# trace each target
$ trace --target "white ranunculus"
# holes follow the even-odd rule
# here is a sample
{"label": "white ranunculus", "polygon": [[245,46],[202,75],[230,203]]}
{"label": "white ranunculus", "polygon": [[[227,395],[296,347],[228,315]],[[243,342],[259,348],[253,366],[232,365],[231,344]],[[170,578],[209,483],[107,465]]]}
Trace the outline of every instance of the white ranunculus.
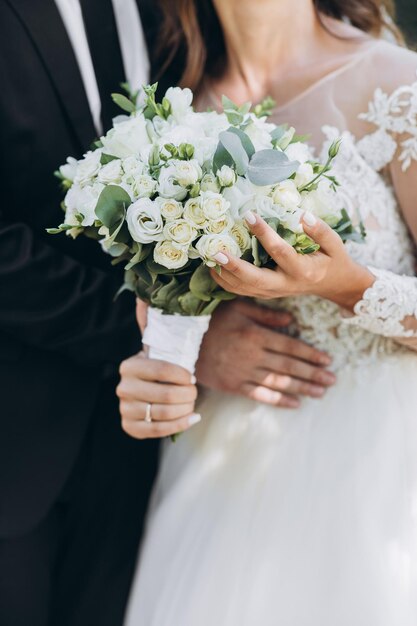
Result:
{"label": "white ranunculus", "polygon": [[158,197],[154,200],[160,211],[162,216],[168,221],[172,221],[181,218],[183,214],[183,205],[179,202],[173,199],[167,198]]}
{"label": "white ranunculus", "polygon": [[73,182],[76,175],[77,170],[78,166],[78,161],[72,157],[68,157],[66,163],[59,168],[59,171],[63,178],[68,181]]}
{"label": "white ranunculus", "polygon": [[207,234],[218,234],[222,233],[226,231],[230,231],[233,226],[234,221],[230,215],[227,214],[218,220],[212,221],[214,220],[208,220],[204,225],[204,232]]}
{"label": "white ranunculus", "polygon": [[157,189],[160,196],[181,201],[187,196],[187,189],[179,185],[176,178],[176,167],[169,165],[162,168],[160,172]]}
{"label": "white ranunculus", "polygon": [[206,173],[202,178],[200,188],[201,186],[201,191],[211,191],[216,193],[220,192],[220,187],[217,178],[214,174],[210,173]]}
{"label": "white ranunculus", "polygon": [[157,183],[152,177],[146,174],[141,174],[132,178],[131,184],[133,192],[135,196],[140,198],[149,197],[153,195],[156,191]]}
{"label": "white ranunculus", "polygon": [[123,173],[121,161],[119,159],[115,159],[106,164],[107,165],[102,166],[98,174],[98,180],[104,184],[116,184],[121,182]]}
{"label": "white ranunculus", "polygon": [[150,144],[150,140],[147,131],[146,121],[142,114],[127,118],[128,120],[117,124],[101,139],[103,146],[104,152],[119,158],[125,158],[130,156],[139,154],[143,148]]}
{"label": "white ranunculus", "polygon": [[230,187],[235,184],[237,178],[234,170],[230,167],[224,164],[218,172],[217,170],[217,178],[221,187]]}
{"label": "white ranunculus", "polygon": [[193,99],[193,94],[191,90],[187,88],[183,89],[176,87],[170,87],[167,91],[165,96],[171,105],[171,112],[174,119],[178,122],[190,111]]}
{"label": "white ranunculus", "polygon": [[306,143],[300,142],[290,144],[285,150],[285,153],[290,160],[291,161],[297,161],[301,163],[301,164],[313,159],[311,149]]}
{"label": "white ranunculus", "polygon": [[230,207],[230,203],[221,194],[209,191],[201,193],[201,204],[204,215],[206,219],[214,221],[218,220],[224,216]]}
{"label": "white ranunculus", "polygon": [[185,203],[183,217],[193,225],[199,228],[201,228],[206,221],[206,218],[203,211],[200,197],[195,198],[191,198]]}
{"label": "white ranunculus", "polygon": [[299,234],[303,233],[303,227],[300,221],[304,212],[300,209],[296,209],[292,211],[288,211],[281,217],[281,224],[286,228],[295,233]]}
{"label": "white ranunculus", "polygon": [[101,158],[101,152],[102,151],[98,150],[87,152],[83,159],[79,161],[76,173],[74,178],[74,182],[82,186],[91,183],[94,178],[98,173],[101,167],[102,167],[100,162]]}
{"label": "white ranunculus", "polygon": [[312,181],[314,177],[314,173],[313,168],[311,164],[306,162],[301,164],[296,173],[294,181],[297,187],[297,188],[301,188],[306,185]]}
{"label": "white ranunculus", "polygon": [[198,233],[195,227],[190,224],[191,223],[184,219],[179,219],[179,220],[168,222],[165,226],[163,231],[165,239],[174,241],[179,244],[187,246],[198,237]]}
{"label": "white ranunculus", "polygon": [[127,211],[126,218],[129,231],[134,241],[145,244],[160,241],[163,237],[163,221],[158,207],[153,201],[148,198],[142,198],[131,204]]}
{"label": "white ranunculus", "polygon": [[188,161],[182,160],[172,160],[170,164],[175,170],[174,177],[178,184],[182,187],[190,187],[196,184],[200,180],[202,176],[202,171],[199,163],[193,159]]}
{"label": "white ranunculus", "polygon": [[293,210],[299,207],[301,203],[301,196],[298,190],[296,185],[293,180],[285,180],[280,183],[276,185],[273,191],[272,196],[273,202],[278,205],[288,210]]}
{"label": "white ranunculus", "polygon": [[256,195],[243,207],[241,211],[242,217],[246,211],[250,210],[256,213],[265,219],[268,218],[276,217],[276,209],[273,202],[272,198],[268,196]]}
{"label": "white ranunculus", "polygon": [[341,211],[335,205],[335,200],[332,198],[333,194],[324,186],[321,186],[317,189],[302,195],[302,201],[301,208],[305,211],[309,211],[332,227],[336,226],[341,218]]}
{"label": "white ranunculus", "polygon": [[[66,194],[64,203],[66,208],[65,223],[69,225],[78,226],[92,226],[96,219],[95,210],[98,199],[104,187],[101,183],[96,183],[92,185],[83,187],[78,184],[74,184]],[[77,218],[77,214],[83,216],[81,223]]]}
{"label": "white ranunculus", "polygon": [[171,240],[165,240],[157,243],[154,249],[154,261],[159,264],[169,269],[179,269],[186,265],[188,261],[188,246],[183,246]]}
{"label": "white ranunculus", "polygon": [[221,234],[211,234],[203,235],[197,243],[196,246],[196,250],[205,263],[208,267],[213,267],[217,264],[213,257],[219,252],[227,252],[236,257],[240,257],[242,253],[238,244],[234,238],[229,234],[223,233]]}
{"label": "white ranunculus", "polygon": [[251,248],[251,235],[247,227],[243,221],[235,223],[232,227],[230,231],[231,236],[235,239],[242,253]]}

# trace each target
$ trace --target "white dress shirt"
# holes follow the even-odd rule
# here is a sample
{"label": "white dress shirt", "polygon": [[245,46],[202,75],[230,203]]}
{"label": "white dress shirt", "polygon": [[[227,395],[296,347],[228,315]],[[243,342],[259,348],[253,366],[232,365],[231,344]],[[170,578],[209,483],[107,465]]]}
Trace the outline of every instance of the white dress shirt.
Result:
{"label": "white dress shirt", "polygon": [[[141,85],[149,83],[149,60],[143,31],[136,0],[112,0],[121,51],[127,79],[133,89],[138,89]],[[78,0],[54,0],[57,6],[65,26],[77,60],[92,115],[97,132],[101,134],[102,130],[101,117],[101,102],[95,74],[90,52],[80,4]]]}

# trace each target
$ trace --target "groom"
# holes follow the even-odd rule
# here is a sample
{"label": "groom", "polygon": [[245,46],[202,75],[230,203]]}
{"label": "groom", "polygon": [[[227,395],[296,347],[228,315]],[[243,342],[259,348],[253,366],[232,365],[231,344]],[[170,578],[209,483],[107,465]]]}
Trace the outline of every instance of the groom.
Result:
{"label": "groom", "polygon": [[[0,170],[1,182],[0,231],[0,626],[121,626],[149,490],[156,463],[155,444],[137,442],[121,433],[115,390],[119,362],[139,349],[140,339],[134,317],[134,300],[126,295],[112,302],[121,280],[120,271],[110,270],[108,261],[93,241],[46,236],[45,229],[59,222],[61,194],[51,172],[71,154],[79,159],[94,137],[110,127],[112,117],[118,113],[108,96],[127,78],[135,88],[155,75],[157,66],[150,68],[149,53],[156,44],[157,17],[153,0],[0,0]],[[240,393],[261,389],[263,401],[280,404],[280,387],[304,394],[319,370],[306,362],[301,348],[288,357],[285,337],[277,335],[273,350],[265,326],[280,325],[280,315],[249,306],[239,310],[238,323],[231,307],[219,312],[205,341],[205,356],[199,366],[199,379],[209,386]],[[162,78],[165,86],[176,83],[182,66],[176,61]],[[247,357],[235,362],[236,339]],[[269,371],[269,382],[262,382]]]}

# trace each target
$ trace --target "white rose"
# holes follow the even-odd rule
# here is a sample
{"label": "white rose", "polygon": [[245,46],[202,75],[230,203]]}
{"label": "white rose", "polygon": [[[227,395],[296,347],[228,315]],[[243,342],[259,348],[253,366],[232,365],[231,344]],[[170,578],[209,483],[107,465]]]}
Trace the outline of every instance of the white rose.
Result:
{"label": "white rose", "polygon": [[337,206],[336,208],[336,201],[331,192],[319,186],[319,188],[303,195],[301,207],[305,211],[309,211],[319,218],[325,221],[329,226],[333,227],[337,225],[341,218],[341,212]]}
{"label": "white rose", "polygon": [[148,198],[141,198],[128,207],[126,218],[129,231],[134,241],[145,244],[161,240],[163,236],[163,221],[159,210],[156,204]]}
{"label": "white rose", "polygon": [[119,123],[107,133],[107,135],[101,139],[103,146],[104,152],[117,157],[122,158],[128,157],[132,155],[139,154],[142,149],[150,144],[150,140],[147,132],[146,119],[141,115],[137,115],[129,118],[125,121]]}
{"label": "white rose", "polygon": [[144,163],[135,156],[130,156],[122,159],[122,165],[124,173],[127,178],[132,177],[136,175],[142,174],[144,171]]}
{"label": "white rose", "polygon": [[224,216],[228,210],[230,206],[230,204],[221,194],[208,191],[201,194],[201,204],[203,212],[207,220],[211,220],[214,221],[218,220]]}
{"label": "white rose", "polygon": [[306,143],[300,142],[290,144],[285,150],[285,153],[290,160],[291,161],[297,161],[301,163],[301,164],[313,159],[311,148]]}
{"label": "white rose", "polygon": [[[75,183],[67,193],[65,199],[66,214],[65,219],[65,224],[76,226],[92,226],[96,219],[95,210],[98,199],[105,185],[98,183],[93,184],[95,185],[82,187]],[[76,218],[77,214],[83,217],[81,222]]]}
{"label": "white rose", "polygon": [[314,177],[314,173],[313,168],[311,164],[306,162],[301,164],[296,173],[295,179],[294,180],[295,184],[299,189],[311,182]]}
{"label": "white rose", "polygon": [[211,234],[203,235],[197,243],[195,248],[200,256],[209,267],[213,267],[217,264],[213,257],[219,252],[227,252],[236,257],[240,257],[242,253],[237,242],[230,234],[223,233],[221,234]]}
{"label": "white rose", "polygon": [[135,196],[140,198],[145,197],[149,197],[153,195],[156,191],[157,183],[150,175],[142,174],[137,176],[133,177],[131,184],[133,192]]}
{"label": "white rose", "polygon": [[286,228],[295,233],[299,234],[304,232],[302,224],[300,221],[304,212],[299,209],[293,211],[289,211],[282,216],[281,220],[281,224]]}
{"label": "white rose", "polygon": [[255,115],[251,114],[249,116],[249,123],[244,130],[251,140],[256,150],[268,149],[272,148],[271,132],[275,129],[275,125],[265,122],[264,118],[259,119]]}
{"label": "white rose", "polygon": [[173,160],[170,164],[175,170],[174,176],[178,184],[183,187],[189,187],[194,185],[201,179],[202,175],[202,171],[199,164],[196,160],[191,160],[187,161],[181,160]]}
{"label": "white rose", "polygon": [[98,174],[98,180],[104,184],[120,183],[122,178],[122,174],[123,174],[121,161],[118,159],[116,159],[111,161],[105,165],[101,168]]}
{"label": "white rose", "polygon": [[203,211],[200,197],[190,199],[185,203],[184,210],[184,218],[197,227],[201,227],[206,222],[206,218]]}
{"label": "white rose", "polygon": [[169,269],[178,269],[187,264],[189,258],[188,255],[187,246],[183,246],[171,240],[161,241],[154,247],[154,258],[155,262]]}
{"label": "white rose", "polygon": [[174,199],[180,201],[186,197],[188,190],[178,184],[176,178],[176,168],[169,165],[161,169],[158,182],[158,187],[157,187],[159,195],[166,198]]}
{"label": "white rose", "polygon": [[66,163],[59,168],[60,173],[64,179],[73,182],[76,175],[77,170],[78,166],[78,161],[72,157],[68,157]]}
{"label": "white rose", "polygon": [[178,122],[190,111],[193,99],[193,94],[191,90],[187,88],[183,89],[176,87],[170,87],[167,91],[165,96],[171,105],[171,112],[174,119]]}
{"label": "white rose", "polygon": [[206,173],[202,178],[200,188],[201,186],[201,191],[211,191],[216,193],[220,192],[220,188],[219,184],[215,175],[210,173]]}
{"label": "white rose", "polygon": [[197,231],[186,219],[180,219],[176,221],[168,222],[165,226],[163,231],[165,239],[174,241],[179,244],[184,245],[189,245],[198,235]]}
{"label": "white rose", "polygon": [[229,187],[235,184],[237,178],[234,170],[230,167],[224,164],[221,169],[217,173],[217,178],[221,187]]}
{"label": "white rose", "polygon": [[218,220],[212,221],[214,220],[208,220],[204,225],[204,232],[207,234],[218,234],[222,233],[226,231],[230,231],[234,223],[234,222],[230,215],[226,215]]}
{"label": "white rose", "polygon": [[93,178],[97,175],[101,167],[102,167],[100,162],[101,158],[101,153],[100,149],[95,151],[91,151],[86,154],[83,159],[79,161],[76,173],[74,178],[74,182],[82,186],[91,182]]}
{"label": "white rose", "polygon": [[160,211],[162,216],[168,221],[175,220],[182,217],[183,211],[183,205],[174,199],[158,197],[155,201]]}
{"label": "white rose", "polygon": [[278,205],[283,207],[288,210],[293,210],[300,206],[301,202],[301,196],[298,190],[296,185],[293,180],[285,180],[275,186],[272,196],[273,202]]}
{"label": "white rose", "polygon": [[252,243],[251,235],[249,232],[247,227],[244,222],[236,222],[232,227],[230,231],[231,236],[234,238],[240,249],[242,253],[247,250],[251,248]]}

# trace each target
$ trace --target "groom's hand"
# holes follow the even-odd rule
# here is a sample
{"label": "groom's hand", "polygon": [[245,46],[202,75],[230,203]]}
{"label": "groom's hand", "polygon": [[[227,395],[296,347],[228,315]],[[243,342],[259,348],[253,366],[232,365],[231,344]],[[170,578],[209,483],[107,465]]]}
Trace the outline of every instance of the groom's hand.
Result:
{"label": "groom's hand", "polygon": [[335,375],[325,369],[331,362],[330,356],[313,348],[300,340],[289,337],[276,331],[289,325],[291,318],[287,313],[273,310],[242,300],[222,305],[214,314],[208,332],[204,338],[196,373],[198,382],[210,388],[248,397],[263,403],[284,407],[295,408],[299,407],[299,396],[322,397],[328,387],[334,384],[336,380]]}

